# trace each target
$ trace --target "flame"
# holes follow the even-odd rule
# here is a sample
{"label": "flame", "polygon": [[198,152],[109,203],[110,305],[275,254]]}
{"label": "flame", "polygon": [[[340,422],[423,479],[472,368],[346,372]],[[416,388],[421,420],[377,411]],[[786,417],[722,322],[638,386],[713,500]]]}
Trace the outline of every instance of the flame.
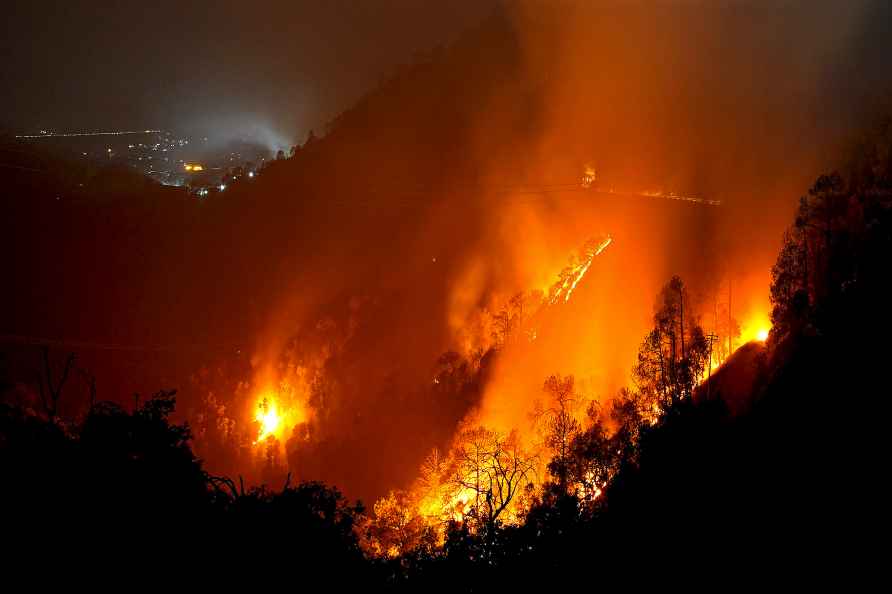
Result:
{"label": "flame", "polygon": [[[597,259],[612,243],[612,236],[605,233],[587,241],[556,276],[544,274],[537,278],[550,278],[555,281],[550,287],[531,292],[516,331],[525,333],[529,341],[506,342],[500,355],[498,378],[488,383],[483,403],[462,421],[462,426],[478,426],[482,429],[515,436],[520,447],[534,458],[535,469],[507,507],[499,513],[498,520],[505,525],[516,525],[522,522],[529,507],[540,496],[543,482],[548,475],[546,464],[553,454],[544,443],[542,429],[527,424],[534,414],[525,409],[515,394],[524,390],[527,373],[521,367],[544,352],[537,345],[564,330],[560,323],[579,314],[572,308],[550,307],[569,301]],[[453,446],[443,457],[437,456],[435,468],[427,463],[420,469],[418,480],[405,493],[402,506],[406,517],[411,518],[414,529],[434,535],[441,546],[444,542],[447,526],[452,522],[464,524],[471,530],[480,525],[481,516],[490,504],[485,489],[468,488],[480,474],[463,466],[461,454],[455,452],[461,447],[461,430],[454,433]],[[740,290],[736,297],[743,324],[734,323],[733,349],[755,340],[766,341],[770,327],[768,304]],[[579,391],[580,402],[602,402],[587,363],[577,364],[561,356],[555,358],[557,364],[571,369],[580,380]],[[592,504],[602,498],[610,476],[599,479],[591,471],[583,481],[567,486],[585,501]],[[726,335],[719,336],[714,329],[710,337],[712,359],[699,380],[704,381],[729,356],[722,347],[728,343]],[[645,410],[639,411],[646,426],[658,423],[664,409],[655,401]],[[697,311],[704,305],[695,302],[693,318],[718,316],[717,311]],[[376,549],[391,557],[402,552],[387,545]],[[574,414],[581,427],[586,426],[581,405]],[[479,294],[473,291],[468,294],[467,309],[474,308],[473,296]],[[486,276],[480,269],[474,268],[469,277]],[[602,279],[592,278],[588,283]]]}
{"label": "flame", "polygon": [[564,303],[568,302],[573,292],[590,267],[595,257],[601,254],[612,242],[612,236],[608,236],[596,246],[586,249],[582,261],[574,266],[570,266],[561,273],[562,283],[560,280],[556,288],[553,292],[550,303],[554,305],[563,294]]}
{"label": "flame", "polygon": [[260,424],[260,433],[255,443],[263,441],[272,435],[275,435],[281,425],[282,421],[277,409],[276,403],[268,398],[264,398],[258,406],[257,412],[254,419]]}
{"label": "flame", "polygon": [[254,443],[255,445],[271,439],[282,441],[287,438],[290,431],[294,426],[306,420],[306,415],[302,409],[293,403],[289,406],[284,403],[271,392],[267,391],[258,399],[253,420],[258,424],[258,433]]}
{"label": "flame", "polygon": [[768,338],[771,326],[769,316],[763,311],[757,311],[751,313],[742,325],[741,332],[741,344],[745,344],[752,341],[765,342]]}
{"label": "flame", "polygon": [[609,236],[600,244],[595,253],[595,257],[596,256],[600,255],[603,251],[607,247],[612,243],[612,238],[613,237]]}
{"label": "flame", "polygon": [[602,241],[589,258],[586,264],[575,279],[565,295],[565,302],[568,302],[572,293],[575,289],[577,285],[582,279],[591,265],[594,258],[601,254],[610,244],[613,239],[609,236],[603,241]]}

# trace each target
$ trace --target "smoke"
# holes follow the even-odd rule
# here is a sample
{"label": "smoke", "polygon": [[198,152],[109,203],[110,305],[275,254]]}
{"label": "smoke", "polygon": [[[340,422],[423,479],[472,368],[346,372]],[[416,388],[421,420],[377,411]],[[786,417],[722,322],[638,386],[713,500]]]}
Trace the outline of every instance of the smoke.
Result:
{"label": "smoke", "polygon": [[237,142],[242,142],[264,147],[270,155],[274,155],[281,149],[287,154],[297,141],[268,121],[260,117],[240,114],[236,117],[228,118],[218,118],[207,123],[204,127],[209,139],[213,139],[216,144],[223,146]]}
{"label": "smoke", "polygon": [[[523,426],[548,374],[574,375],[588,399],[606,401],[626,384],[639,342],[649,326],[656,293],[671,275],[680,274],[688,283],[707,325],[731,281],[734,313],[740,320],[767,313],[768,271],[798,194],[840,151],[856,107],[844,93],[857,46],[862,48],[867,3],[523,3],[510,3],[438,56],[404,71],[333,122],[328,138],[272,173],[253,192],[293,202],[266,231],[277,238],[266,254],[274,297],[255,355],[257,387],[282,380],[285,348],[323,326],[339,337],[291,366],[315,368],[327,399],[312,444],[291,443],[291,461],[311,476],[344,485],[350,492],[372,497],[409,480],[428,449],[447,446],[454,427],[467,415],[503,431]],[[473,396],[440,393],[432,386],[438,355],[451,349],[470,359],[494,346],[492,318],[516,294],[547,290],[569,259],[588,239],[609,234],[614,242],[592,265],[571,299],[537,318],[534,341],[500,350]],[[587,166],[596,169],[599,189],[672,192],[722,201],[721,208],[652,198],[551,190],[580,182]]]}
{"label": "smoke", "polygon": [[[581,2],[507,2],[453,44],[400,70],[332,121],[322,138],[199,205],[178,205],[161,217],[162,200],[146,200],[147,215],[110,228],[106,244],[91,218],[91,248],[39,250],[45,266],[59,266],[65,281],[34,290],[42,311],[79,312],[72,335],[107,334],[109,344],[219,345],[199,354],[177,352],[176,368],[200,369],[180,400],[186,413],[223,426],[220,437],[197,445],[212,469],[252,475],[251,464],[289,465],[299,479],[322,479],[368,501],[414,480],[419,463],[434,446],[445,450],[463,419],[501,430],[522,429],[548,375],[573,375],[584,397],[604,402],[627,384],[640,340],[651,325],[656,292],[675,273],[685,280],[707,331],[726,305],[730,280],[733,314],[743,326],[766,315],[769,271],[797,199],[818,173],[834,166],[865,105],[889,88],[884,64],[890,38],[876,21],[889,11],[880,3],[599,3]],[[232,119],[198,114],[191,119],[223,136],[257,139],[272,150],[294,144],[290,125],[248,115]],[[612,243],[593,260],[568,300],[542,306],[542,297],[589,241],[610,235]],[[258,404],[271,395],[293,410],[279,430],[280,452],[256,451]],[[508,340],[499,329],[499,315],[521,294],[524,314]],[[720,207],[659,198],[660,192],[720,200]],[[157,373],[154,380],[178,387],[174,372]],[[42,266],[35,255],[32,276],[53,279]],[[583,175],[595,171],[594,189],[583,188]],[[78,227],[59,223],[76,245]],[[48,326],[48,336],[66,334]]]}

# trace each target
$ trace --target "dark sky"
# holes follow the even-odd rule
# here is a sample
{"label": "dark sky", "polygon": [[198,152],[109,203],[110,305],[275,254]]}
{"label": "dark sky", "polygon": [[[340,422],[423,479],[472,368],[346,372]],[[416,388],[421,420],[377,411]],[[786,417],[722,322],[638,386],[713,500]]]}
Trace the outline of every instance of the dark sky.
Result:
{"label": "dark sky", "polygon": [[400,63],[410,61],[414,53],[447,43],[485,16],[498,0],[187,0],[53,1],[13,0],[12,6],[4,5],[0,83],[0,130],[60,129],[209,128],[215,131],[264,127],[289,138],[302,138],[311,127],[317,128],[352,102]]}

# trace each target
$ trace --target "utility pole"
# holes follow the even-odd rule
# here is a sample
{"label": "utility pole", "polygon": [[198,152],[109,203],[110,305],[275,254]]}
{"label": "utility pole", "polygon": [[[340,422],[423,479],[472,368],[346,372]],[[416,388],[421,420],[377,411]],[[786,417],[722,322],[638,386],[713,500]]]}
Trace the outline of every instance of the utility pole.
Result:
{"label": "utility pole", "polygon": [[729,272],[728,285],[728,357],[730,357],[732,353],[732,282],[731,277]]}
{"label": "utility pole", "polygon": [[707,386],[707,400],[710,400],[711,384],[712,356],[713,344],[717,341],[719,337],[713,332],[705,336],[709,346],[709,354],[708,356],[709,360]]}

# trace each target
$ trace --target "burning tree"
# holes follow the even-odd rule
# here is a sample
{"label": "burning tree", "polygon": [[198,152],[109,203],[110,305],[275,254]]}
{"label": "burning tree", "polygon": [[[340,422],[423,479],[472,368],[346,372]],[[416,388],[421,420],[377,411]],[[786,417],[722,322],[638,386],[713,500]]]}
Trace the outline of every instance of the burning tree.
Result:
{"label": "burning tree", "polygon": [[566,463],[566,476],[573,486],[573,493],[583,501],[589,503],[595,500],[601,493],[617,467],[618,457],[614,439],[601,419],[596,407],[590,407],[589,414],[591,422],[588,428],[576,435],[568,451]]}
{"label": "burning tree", "polygon": [[464,519],[472,521],[474,529],[480,532],[491,532],[498,524],[521,490],[531,488],[535,480],[536,458],[523,450],[515,432],[505,436],[484,427],[463,430],[459,435],[453,453],[454,465],[450,482],[455,493],[454,504]]}
{"label": "burning tree", "polygon": [[492,535],[502,522],[519,520],[520,494],[532,492],[538,460],[523,449],[516,434],[502,435],[483,426],[460,430],[448,457],[444,457],[435,448],[422,464],[419,478],[409,492],[393,491],[373,505],[373,515],[363,518],[359,530],[364,550],[374,557],[396,557],[407,553],[430,552],[443,546],[449,532],[459,526],[469,534]]}
{"label": "burning tree", "polygon": [[623,462],[635,462],[638,439],[644,417],[639,396],[624,388],[613,401],[606,414],[597,403],[592,403],[587,410],[589,422],[587,428],[577,433],[570,445],[567,462],[568,479],[574,495],[584,504],[591,505],[598,499]]}
{"label": "burning tree", "polygon": [[425,523],[424,518],[417,513],[417,507],[410,494],[403,491],[391,491],[387,496],[378,500],[373,507],[374,515],[362,526],[364,534],[364,548],[374,556],[393,558],[409,551],[417,550],[423,545],[433,547],[437,539],[432,527]]}

